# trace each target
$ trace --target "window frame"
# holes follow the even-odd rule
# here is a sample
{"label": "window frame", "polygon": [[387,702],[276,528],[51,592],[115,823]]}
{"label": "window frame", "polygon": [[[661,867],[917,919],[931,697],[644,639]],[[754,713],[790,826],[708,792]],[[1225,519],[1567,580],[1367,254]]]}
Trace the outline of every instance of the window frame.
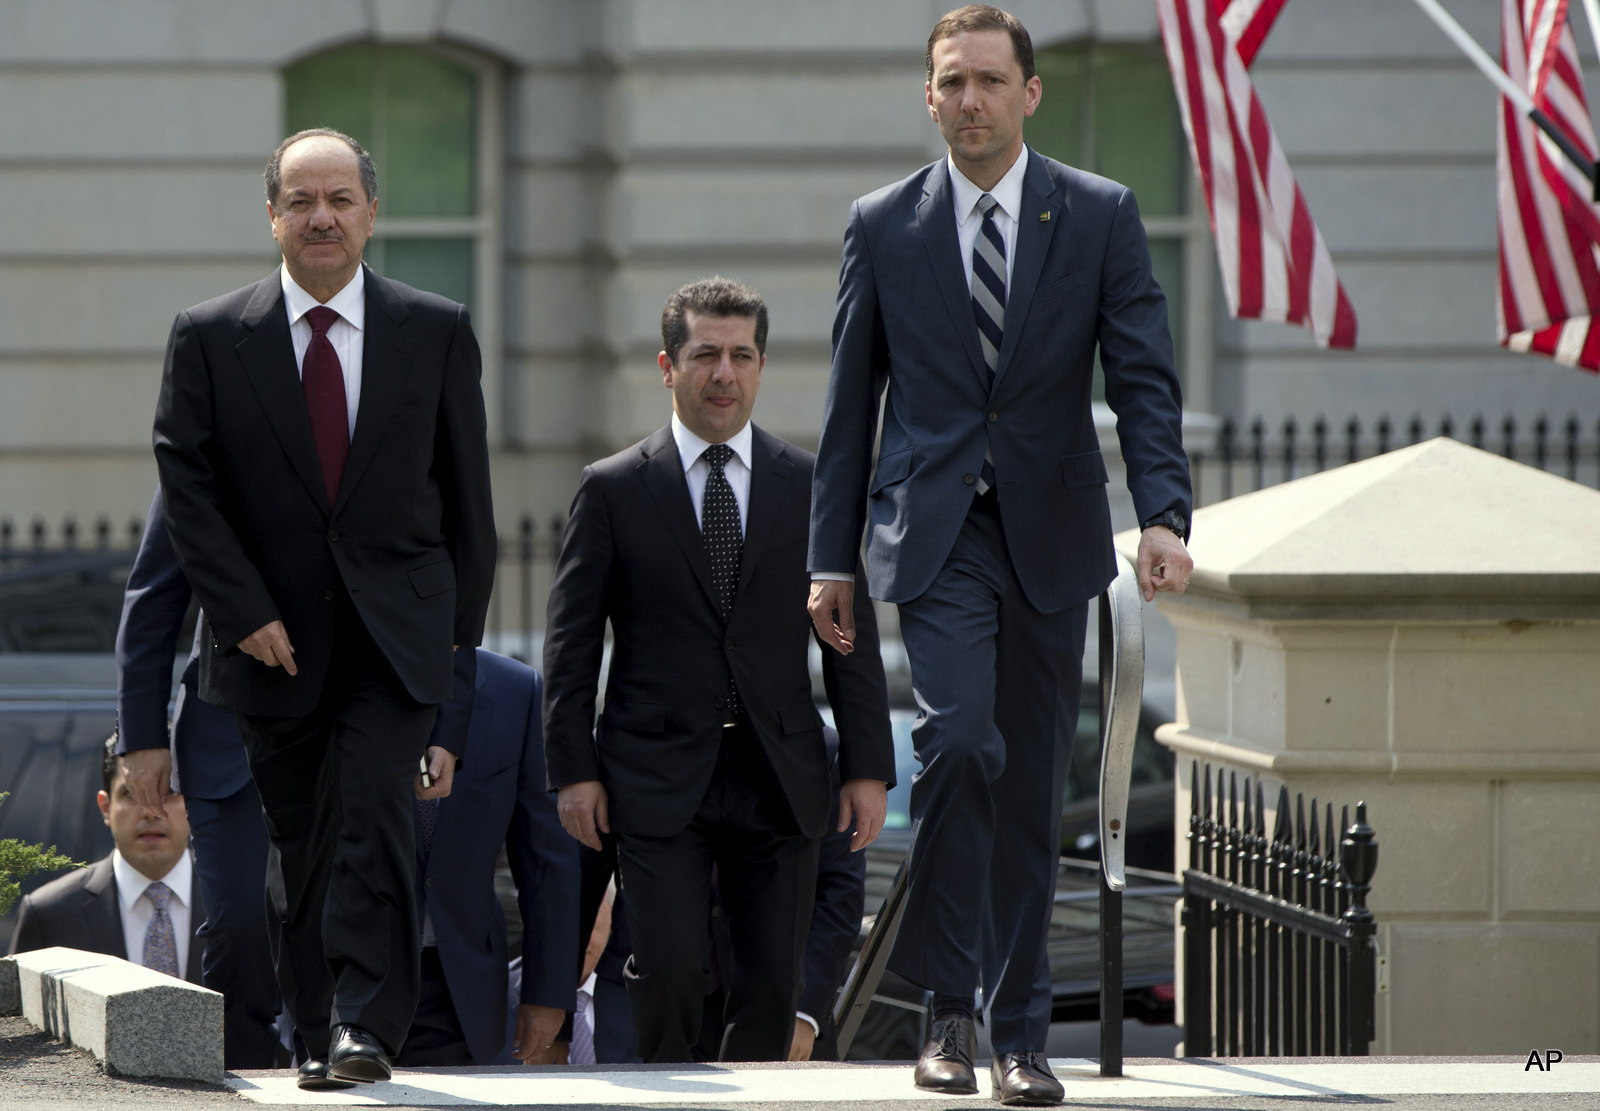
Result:
{"label": "window frame", "polygon": [[287,123],[288,68],[316,55],[359,45],[370,45],[379,49],[399,48],[427,53],[470,71],[475,81],[474,190],[475,215],[466,217],[400,217],[384,215],[382,180],[379,184],[379,209],[372,239],[470,239],[473,244],[473,329],[479,344],[482,361],[482,387],[488,419],[488,446],[499,449],[505,443],[504,366],[504,306],[505,76],[501,64],[482,54],[444,43],[399,43],[378,39],[365,39],[324,45],[285,64],[280,71],[280,132]]}
{"label": "window frame", "polygon": [[[1211,411],[1214,406],[1214,307],[1216,266],[1210,220],[1185,133],[1182,158],[1190,170],[1183,181],[1182,214],[1170,216],[1141,216],[1147,240],[1177,240],[1182,246],[1185,313],[1181,341],[1184,373],[1183,394],[1185,410]],[[1084,149],[1092,153],[1095,148],[1095,103],[1098,86],[1093,54],[1100,47],[1147,45],[1082,37],[1049,43],[1038,48],[1039,52],[1081,46],[1088,50],[1086,90],[1082,100],[1081,134]]]}

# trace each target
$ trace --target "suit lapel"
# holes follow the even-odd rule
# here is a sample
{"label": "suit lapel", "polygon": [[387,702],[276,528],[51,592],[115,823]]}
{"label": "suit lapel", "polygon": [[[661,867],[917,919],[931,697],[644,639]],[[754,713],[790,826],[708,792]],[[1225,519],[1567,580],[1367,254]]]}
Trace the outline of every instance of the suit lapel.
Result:
{"label": "suit lapel", "polygon": [[247,333],[236,346],[237,355],[271,426],[294,470],[318,506],[326,506],[326,495],[297,368],[279,276],[275,273],[258,283],[239,321]]}
{"label": "suit lapel", "polygon": [[83,888],[92,897],[94,906],[92,932],[101,951],[129,960],[122,923],[120,902],[111,859],[109,855],[94,864]]}
{"label": "suit lapel", "polygon": [[1005,328],[995,376],[995,389],[1006,372],[1024,326],[1026,318],[1059,218],[1064,199],[1043,159],[1029,148],[1018,219],[1015,255],[1005,309]]}
{"label": "suit lapel", "polygon": [[974,372],[981,384],[987,386],[990,377],[984,361],[956,229],[948,167],[942,158],[930,171],[917,210],[918,223],[934,274]]}
{"label": "suit lapel", "polygon": [[752,442],[752,476],[739,579],[734,598],[736,606],[764,549],[768,544],[780,509],[786,496],[788,483],[793,467],[781,441],[754,427]]}
{"label": "suit lapel", "polygon": [[405,304],[388,283],[368,269],[365,275],[365,316],[361,389],[356,424],[335,510],[344,505],[375,455],[409,369],[413,345],[399,327],[408,314]]}
{"label": "suit lapel", "polygon": [[641,449],[645,457],[637,470],[675,541],[681,549],[706,597],[715,610],[718,605],[703,537],[695,518],[693,506],[676,443],[668,426],[656,432]]}

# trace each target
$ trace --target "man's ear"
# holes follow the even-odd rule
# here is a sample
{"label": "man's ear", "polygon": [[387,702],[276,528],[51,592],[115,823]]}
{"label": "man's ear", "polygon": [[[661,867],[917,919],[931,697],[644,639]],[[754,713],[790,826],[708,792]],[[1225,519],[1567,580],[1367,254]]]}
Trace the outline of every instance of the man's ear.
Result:
{"label": "man's ear", "polygon": [[111,823],[109,819],[110,798],[107,792],[102,789],[97,794],[97,803],[102,815],[103,822],[109,827]]}
{"label": "man's ear", "polygon": [[666,351],[662,350],[658,354],[658,364],[662,372],[664,388],[672,389],[673,385],[672,378],[673,364]]}

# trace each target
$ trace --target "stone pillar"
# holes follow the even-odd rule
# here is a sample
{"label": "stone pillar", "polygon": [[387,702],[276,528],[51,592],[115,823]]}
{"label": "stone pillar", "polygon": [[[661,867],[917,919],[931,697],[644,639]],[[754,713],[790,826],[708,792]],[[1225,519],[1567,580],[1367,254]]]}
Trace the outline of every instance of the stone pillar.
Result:
{"label": "stone pillar", "polygon": [[[1186,596],[1163,596],[1159,607],[1177,630],[1176,720],[1157,735],[1177,755],[1177,860],[1186,862],[1190,769],[1195,760],[1263,780],[1270,808],[1280,787],[1338,805],[1365,800],[1382,850],[1371,898],[1388,989],[1378,995],[1376,1054],[1525,1054],[1536,1045],[1576,1053],[1600,1053],[1600,492],[1444,438],[1207,507],[1196,514],[1192,552],[1197,566]],[[1125,532],[1118,543],[1131,556],[1138,536]]]}

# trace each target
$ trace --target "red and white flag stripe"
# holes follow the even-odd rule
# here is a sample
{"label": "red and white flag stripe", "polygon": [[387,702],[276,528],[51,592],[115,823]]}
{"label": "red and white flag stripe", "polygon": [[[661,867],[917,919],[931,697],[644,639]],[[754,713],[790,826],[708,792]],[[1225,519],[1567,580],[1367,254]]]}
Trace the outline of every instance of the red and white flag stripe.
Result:
{"label": "red and white flag stripe", "polygon": [[[1181,113],[1210,213],[1229,310],[1235,317],[1292,323],[1309,328],[1321,346],[1353,348],[1357,329],[1355,313],[1333,267],[1329,253],[1251,83],[1236,41],[1222,23],[1234,17],[1231,3],[1220,18],[1214,0],[1157,0],[1163,36]],[[1262,36],[1282,5],[1282,0],[1233,0],[1244,5],[1236,22],[1245,29],[1258,28]]]}
{"label": "red and white flag stripe", "polygon": [[[1542,354],[1565,364],[1600,372],[1600,329],[1591,327],[1600,302],[1600,210],[1591,202],[1591,182],[1532,121],[1502,95],[1498,105],[1498,209],[1500,240],[1500,280],[1497,295],[1499,342],[1511,350]],[[1596,158],[1596,146],[1573,34],[1567,22],[1567,0],[1503,0],[1502,48],[1506,73],[1566,135],[1591,164]]]}
{"label": "red and white flag stripe", "polygon": [[1245,66],[1250,66],[1263,41],[1287,0],[1211,0],[1212,8],[1218,16],[1228,37],[1232,39]]}

